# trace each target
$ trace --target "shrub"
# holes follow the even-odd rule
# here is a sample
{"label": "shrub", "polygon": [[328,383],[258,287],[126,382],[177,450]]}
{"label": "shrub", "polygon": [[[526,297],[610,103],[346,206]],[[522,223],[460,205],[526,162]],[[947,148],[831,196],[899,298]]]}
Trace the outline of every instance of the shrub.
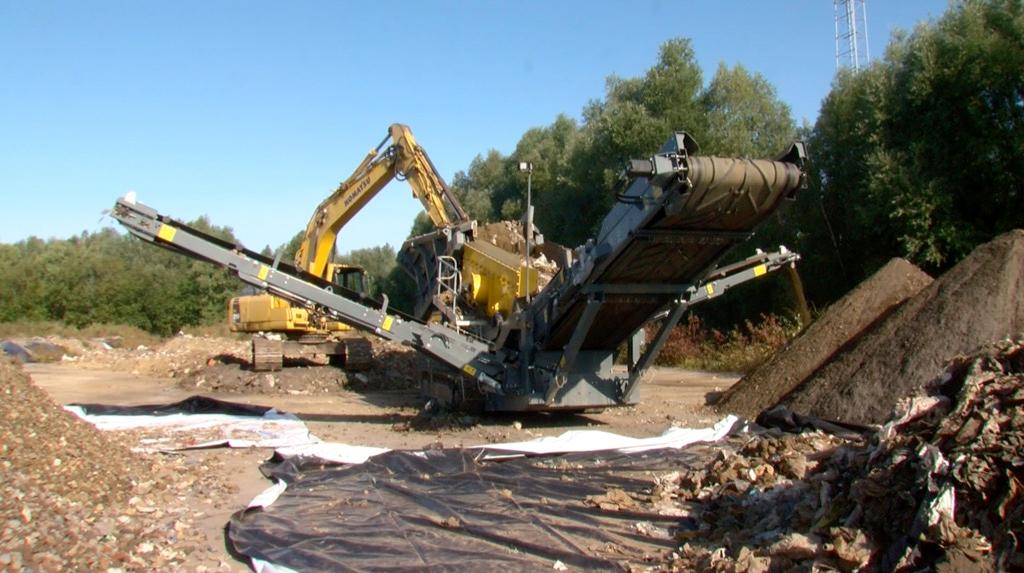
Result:
{"label": "shrub", "polygon": [[[760,365],[777,350],[783,346],[800,331],[799,321],[779,317],[775,315],[762,315],[757,323],[748,320],[727,332],[706,328],[698,316],[692,314],[670,333],[667,341],[657,359],[655,364],[701,370],[737,372],[745,373]],[[648,328],[648,339],[653,337],[656,328]]]}

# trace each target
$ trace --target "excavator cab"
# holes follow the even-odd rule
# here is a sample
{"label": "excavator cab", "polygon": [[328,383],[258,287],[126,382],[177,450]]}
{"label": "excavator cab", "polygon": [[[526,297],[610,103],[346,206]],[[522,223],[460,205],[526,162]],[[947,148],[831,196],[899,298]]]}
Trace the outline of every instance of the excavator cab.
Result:
{"label": "excavator cab", "polygon": [[332,264],[331,279],[331,283],[346,290],[358,293],[362,296],[368,296],[369,292],[369,279],[366,270],[359,266],[343,264]]}

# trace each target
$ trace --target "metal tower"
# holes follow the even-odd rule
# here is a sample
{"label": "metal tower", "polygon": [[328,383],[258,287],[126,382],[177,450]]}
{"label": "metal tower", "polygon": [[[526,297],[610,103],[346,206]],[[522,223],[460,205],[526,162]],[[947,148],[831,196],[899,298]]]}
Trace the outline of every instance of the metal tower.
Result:
{"label": "metal tower", "polygon": [[858,71],[862,62],[866,65],[870,58],[867,23],[866,0],[833,0],[835,24],[836,64],[837,70],[844,65]]}

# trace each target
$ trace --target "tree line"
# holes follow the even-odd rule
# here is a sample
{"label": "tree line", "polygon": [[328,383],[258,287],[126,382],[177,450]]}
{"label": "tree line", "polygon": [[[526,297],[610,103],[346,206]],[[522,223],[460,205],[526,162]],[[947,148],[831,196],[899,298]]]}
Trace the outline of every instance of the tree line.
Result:
{"label": "tree line", "polygon": [[[1009,229],[1024,226],[1024,81],[1024,10],[1019,0],[972,0],[953,4],[941,18],[892,37],[884,56],[859,72],[839,72],[813,126],[795,124],[789,109],[765,78],[740,66],[720,65],[707,83],[688,39],[665,42],[654,65],[638,78],[608,77],[604,96],[587,104],[577,118],[559,114],[551,124],[527,130],[508,155],[493,150],[480,154],[450,182],[470,216],[484,222],[523,216],[527,180],[516,168],[520,161],[533,162],[532,188],[536,223],[548,240],[572,247],[591,237],[613,201],[613,190],[625,160],[649,156],[677,129],[690,132],[706,154],[752,157],[773,157],[796,137],[806,140],[810,156],[809,187],[768,220],[737,256],[783,244],[804,256],[800,267],[810,299],[819,307],[832,302],[892,258],[901,255],[935,275],[949,268],[976,246]],[[23,319],[60,320],[76,326],[100,322],[128,323],[162,335],[185,326],[223,321],[225,300],[240,291],[241,283],[220,270],[106,230],[65,240],[31,239],[0,247],[0,321]],[[387,293],[398,309],[408,300],[409,283],[395,263],[392,246],[346,252],[340,259],[367,267],[374,281],[370,294]],[[724,320],[756,312],[785,312],[789,299],[780,283],[767,280],[709,311]],[[233,241],[231,230],[202,218],[192,223]],[[429,231],[431,222],[421,214],[413,224],[411,235]],[[295,240],[266,253],[294,251]]]}

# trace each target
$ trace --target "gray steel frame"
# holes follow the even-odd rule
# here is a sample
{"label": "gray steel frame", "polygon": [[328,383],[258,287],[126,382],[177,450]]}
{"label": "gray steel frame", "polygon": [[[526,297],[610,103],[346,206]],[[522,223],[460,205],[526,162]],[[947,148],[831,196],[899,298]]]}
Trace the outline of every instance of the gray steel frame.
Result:
{"label": "gray steel frame", "polygon": [[495,368],[487,358],[488,344],[442,325],[426,324],[404,319],[387,311],[386,307],[378,309],[337,294],[328,286],[322,286],[279,267],[260,255],[236,245],[229,244],[203,234],[182,223],[160,216],[153,208],[119,199],[111,215],[139,238],[227,268],[244,281],[302,306],[320,309],[335,319],[383,338],[408,345],[462,371],[493,389],[499,387],[487,372]]}

